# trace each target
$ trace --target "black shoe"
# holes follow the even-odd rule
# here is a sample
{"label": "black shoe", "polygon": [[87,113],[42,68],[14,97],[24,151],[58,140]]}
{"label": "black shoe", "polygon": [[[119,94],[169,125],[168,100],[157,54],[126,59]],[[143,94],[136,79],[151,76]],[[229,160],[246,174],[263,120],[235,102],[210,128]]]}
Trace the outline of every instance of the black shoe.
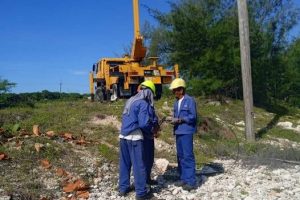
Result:
{"label": "black shoe", "polygon": [[140,197],[136,196],[135,197],[136,200],[145,200],[152,199],[154,197],[151,190],[149,190],[145,195]]}
{"label": "black shoe", "polygon": [[128,192],[123,192],[119,191],[118,196],[123,197],[127,196]]}
{"label": "black shoe", "polygon": [[135,185],[134,184],[135,183],[131,184],[129,188],[129,192],[136,190],[135,189]]}
{"label": "black shoe", "polygon": [[196,186],[192,186],[188,184],[184,184],[182,187],[183,190],[192,191],[190,190],[195,190],[196,188]]}
{"label": "black shoe", "polygon": [[151,179],[147,181],[147,184],[150,185],[158,185],[158,181],[156,180]]}
{"label": "black shoe", "polygon": [[175,182],[174,185],[178,187],[181,187],[185,185],[186,183],[180,180],[180,181]]}
{"label": "black shoe", "polygon": [[133,184],[131,185],[130,186],[125,192],[119,191],[118,195],[122,197],[128,196],[127,195],[128,193],[134,190],[135,190],[135,186]]}

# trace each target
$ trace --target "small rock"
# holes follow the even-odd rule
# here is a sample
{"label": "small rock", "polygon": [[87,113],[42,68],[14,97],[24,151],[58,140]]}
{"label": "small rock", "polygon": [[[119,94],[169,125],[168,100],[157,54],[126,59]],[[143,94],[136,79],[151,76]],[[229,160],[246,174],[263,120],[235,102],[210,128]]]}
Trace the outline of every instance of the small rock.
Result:
{"label": "small rock", "polygon": [[162,174],[166,172],[164,171],[166,171],[169,164],[169,161],[165,159],[157,159],[155,162],[155,164],[160,174],[161,172]]}
{"label": "small rock", "polygon": [[218,106],[219,106],[222,104],[218,101],[211,101],[207,103],[207,105]]}
{"label": "small rock", "polygon": [[213,197],[218,197],[219,195],[219,193],[215,192],[214,192],[210,195]]}
{"label": "small rock", "polygon": [[194,194],[190,194],[192,195],[188,195],[187,198],[189,200],[195,200],[196,199],[196,195]]}
{"label": "small rock", "polygon": [[241,126],[245,126],[245,122],[243,120],[239,122],[234,123],[236,124],[234,125]]}
{"label": "small rock", "polygon": [[281,177],[285,180],[290,180],[291,178],[290,174],[286,174]]}
{"label": "small rock", "polygon": [[280,122],[276,125],[279,126],[280,126],[284,128],[288,129],[292,128],[293,123],[286,121],[288,122]]}
{"label": "small rock", "polygon": [[10,200],[12,198],[9,196],[0,196],[0,200]]}
{"label": "small rock", "polygon": [[273,170],[272,173],[276,175],[280,175],[281,174],[281,170],[279,169],[275,170]]}
{"label": "small rock", "polygon": [[173,196],[174,194],[174,196],[178,194],[180,190],[180,188],[175,188],[172,193]]}

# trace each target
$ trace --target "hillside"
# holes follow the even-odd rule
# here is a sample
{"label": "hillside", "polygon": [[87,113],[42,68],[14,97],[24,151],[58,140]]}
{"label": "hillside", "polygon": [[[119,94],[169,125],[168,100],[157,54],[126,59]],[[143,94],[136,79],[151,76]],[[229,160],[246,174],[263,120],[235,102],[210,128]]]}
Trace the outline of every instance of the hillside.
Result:
{"label": "hillside", "polygon": [[[51,101],[40,103],[36,103],[34,107],[20,107],[8,108],[0,110],[0,169],[0,199],[122,199],[117,196],[118,162],[118,136],[121,123],[120,122],[124,101],[122,100],[109,104],[102,104],[81,100],[75,101]],[[176,154],[171,124],[163,123],[161,134],[156,141],[156,158],[164,158],[170,163],[167,171],[161,171],[160,166],[156,166],[153,173],[154,177],[159,181],[159,185],[154,188],[155,196],[161,199],[198,199],[202,197],[206,199],[238,199],[244,198],[261,199],[272,198],[293,199],[299,199],[300,177],[300,111],[296,110],[285,115],[272,113],[260,108],[255,108],[255,129],[261,137],[254,143],[248,143],[244,139],[243,105],[241,101],[229,100],[223,104],[205,99],[197,98],[197,103],[199,116],[199,125],[195,140],[194,149],[196,157],[198,173],[197,179],[199,186],[197,190],[191,193],[186,193],[174,185],[176,178]],[[160,118],[169,115],[172,110],[173,99],[164,98],[156,103],[156,111]],[[211,162],[217,163],[223,166],[225,172],[215,176],[207,176],[201,172],[202,167]],[[134,192],[129,196],[134,199]]]}

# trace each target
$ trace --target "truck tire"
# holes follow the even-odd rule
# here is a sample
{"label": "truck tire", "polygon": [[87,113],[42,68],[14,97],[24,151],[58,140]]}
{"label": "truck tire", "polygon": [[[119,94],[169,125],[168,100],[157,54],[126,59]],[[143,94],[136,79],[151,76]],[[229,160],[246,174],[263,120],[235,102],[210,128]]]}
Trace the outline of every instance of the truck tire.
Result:
{"label": "truck tire", "polygon": [[105,95],[103,91],[102,87],[98,87],[97,89],[96,87],[95,94],[95,100],[101,102],[102,103],[104,101]]}

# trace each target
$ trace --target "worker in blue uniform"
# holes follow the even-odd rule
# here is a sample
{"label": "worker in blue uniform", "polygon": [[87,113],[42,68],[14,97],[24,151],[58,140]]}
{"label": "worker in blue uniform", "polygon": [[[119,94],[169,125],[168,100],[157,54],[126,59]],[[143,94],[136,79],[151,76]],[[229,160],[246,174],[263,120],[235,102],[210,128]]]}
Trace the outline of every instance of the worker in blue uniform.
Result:
{"label": "worker in blue uniform", "polygon": [[182,186],[183,189],[189,191],[196,188],[195,165],[195,159],[193,149],[193,136],[196,131],[197,113],[196,104],[194,99],[185,93],[186,85],[185,81],[180,78],[176,78],[171,82],[170,88],[173,92],[176,98],[176,102],[174,104],[174,114],[172,119],[172,123],[174,126],[174,133],[176,137],[176,145],[178,166],[178,170],[180,177],[180,181],[175,185]]}
{"label": "worker in blue uniform", "polygon": [[[154,107],[150,107],[152,111],[148,112],[151,113],[151,117],[149,117],[153,119],[153,126],[152,130],[148,130],[143,131],[144,138],[143,142],[144,148],[144,162],[146,170],[146,183],[149,185],[155,185],[159,183],[155,180],[151,178],[151,172],[154,162],[154,155],[155,145],[154,138],[158,137],[159,131],[160,131],[160,127],[158,122],[158,118],[156,114],[155,113]],[[147,81],[145,81],[139,86],[137,91],[139,92],[139,91],[148,87],[150,87],[146,85],[149,84],[151,85],[151,83]],[[153,133],[149,133],[149,131],[150,131]]]}
{"label": "worker in blue uniform", "polygon": [[144,137],[153,137],[153,132],[148,130],[153,130],[156,122],[154,116],[155,116],[153,102],[155,91],[155,86],[152,81],[146,81],[142,83],[143,88],[134,96],[129,99],[126,103],[122,116],[122,121],[121,132],[119,136],[120,140],[120,149],[119,172],[119,196],[125,196],[130,190],[130,177],[131,167],[133,168],[134,184],[136,195],[136,199],[151,199],[153,195],[149,189],[146,185],[147,178],[147,174],[145,160],[144,141],[143,143]]}

